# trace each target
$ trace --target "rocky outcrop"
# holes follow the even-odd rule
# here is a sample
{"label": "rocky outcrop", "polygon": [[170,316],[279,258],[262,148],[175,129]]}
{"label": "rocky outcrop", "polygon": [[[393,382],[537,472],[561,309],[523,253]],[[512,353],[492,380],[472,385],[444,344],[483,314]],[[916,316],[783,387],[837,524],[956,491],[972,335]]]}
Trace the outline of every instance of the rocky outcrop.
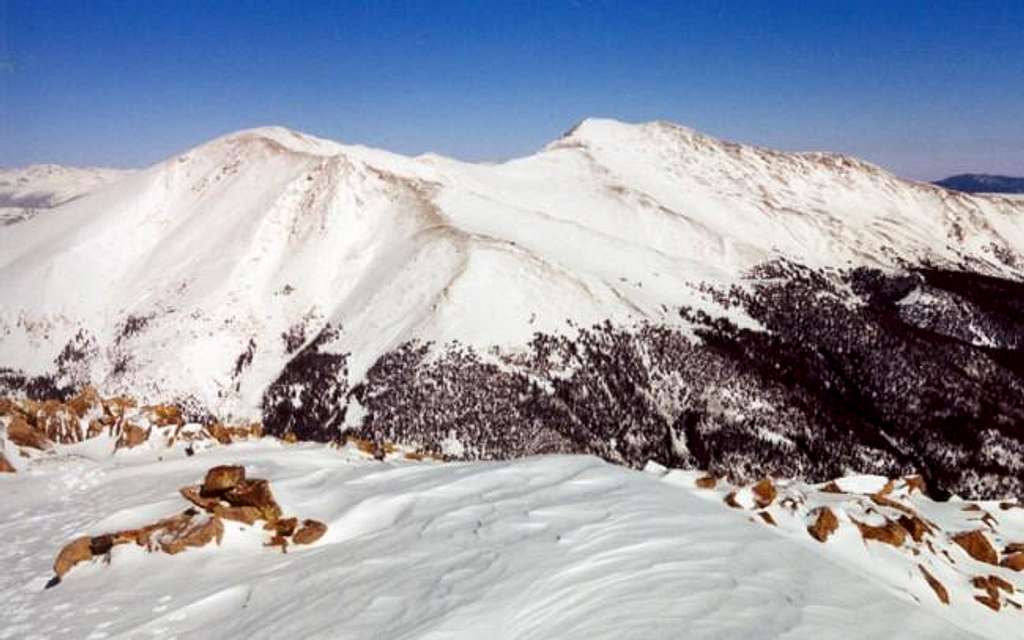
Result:
{"label": "rocky outcrop", "polygon": [[828,538],[839,526],[838,520],[832,510],[828,507],[820,507],[810,514],[816,518],[811,525],[807,527],[808,533],[815,539],[822,543],[826,542]]}
{"label": "rocky outcrop", "polygon": [[149,551],[175,555],[188,549],[206,546],[213,542],[220,546],[223,536],[225,519],[251,525],[264,519],[264,529],[273,533],[266,545],[278,546],[285,552],[289,543],[311,544],[321,538],[328,528],[324,523],[309,519],[303,520],[300,527],[296,517],[283,518],[281,509],[274,498],[267,480],[246,478],[244,466],[227,465],[213,467],[207,471],[202,484],[183,487],[179,490],[182,497],[194,505],[179,513],[142,527],[77,538],[61,549],[54,564],[55,576],[46,587],[56,586],[75,565],[103,556],[108,558],[113,548],[123,544],[135,544]]}
{"label": "rocky outcrop", "polygon": [[918,568],[928,584],[934,591],[937,597],[942,604],[949,605],[949,593],[945,586],[936,578],[923,566],[918,564]]}
{"label": "rocky outcrop", "polygon": [[965,532],[958,533],[952,536],[952,541],[963,549],[968,555],[977,560],[988,564],[997,565],[999,562],[999,555],[983,531],[979,530],[974,530]]}
{"label": "rocky outcrop", "polygon": [[0,452],[0,473],[16,473],[16,469],[8,460],[3,452]]}

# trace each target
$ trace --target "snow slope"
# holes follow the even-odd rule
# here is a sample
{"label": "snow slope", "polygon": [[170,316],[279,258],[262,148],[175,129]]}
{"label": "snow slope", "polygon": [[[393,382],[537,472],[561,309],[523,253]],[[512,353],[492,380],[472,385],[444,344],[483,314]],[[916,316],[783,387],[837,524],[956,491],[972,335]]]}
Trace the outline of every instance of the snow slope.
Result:
{"label": "snow slope", "polygon": [[[800,530],[770,527],[722,504],[719,494],[693,488],[694,473],[635,472],[583,456],[538,457],[509,463],[444,464],[370,460],[356,451],[308,444],[289,446],[267,440],[204,450],[187,459],[181,450],[143,451],[118,456],[92,455],[80,446],[62,449],[67,455],[0,479],[6,515],[1,523],[0,638],[277,637],[346,638],[823,638],[1010,638],[1019,633],[1020,611],[991,612],[970,599],[969,588],[951,584],[952,604],[941,606],[922,582],[908,591],[903,576],[917,570],[900,564],[889,548],[847,537],[822,546]],[[43,591],[57,548],[76,535],[138,525],[183,507],[176,488],[200,479],[208,467],[222,463],[244,464],[250,476],[268,477],[284,510],[329,523],[327,535],[311,547],[292,547],[287,555],[259,544],[265,535],[228,522],[223,545],[189,550],[179,555],[147,554],[135,546],[115,547],[110,565],[97,562],[75,568],[58,587]]]}
{"label": "snow slope", "polygon": [[[752,267],[783,256],[814,267],[970,264],[978,272],[1017,279],[1023,274],[1015,257],[1024,250],[1024,204],[1002,199],[973,197],[899,179],[867,163],[834,154],[788,154],[728,143],[665,122],[633,125],[607,120],[587,120],[534,155],[499,164],[469,164],[431,155],[410,158],[363,147],[343,145],[280,128],[255,129],[225,136],[54,208],[54,213],[13,226],[0,236],[0,365],[37,375],[53,370],[55,357],[77,336],[87,356],[82,376],[109,391],[127,391],[144,398],[196,396],[218,414],[255,416],[264,392],[294,352],[281,337],[289,333],[306,345],[329,324],[342,330],[330,350],[347,354],[348,386],[356,386],[379,357],[411,339],[516,349],[538,332],[561,333],[597,322],[648,322],[687,329],[676,310],[685,305],[756,327],[741,311],[720,307],[700,285],[739,283]],[[236,365],[251,343],[256,347],[243,371]]]}
{"label": "snow slope", "polygon": [[55,165],[34,165],[18,169],[0,169],[0,225],[8,225],[28,219],[40,212],[73,200],[130,174],[130,171],[102,168],[80,168]]}

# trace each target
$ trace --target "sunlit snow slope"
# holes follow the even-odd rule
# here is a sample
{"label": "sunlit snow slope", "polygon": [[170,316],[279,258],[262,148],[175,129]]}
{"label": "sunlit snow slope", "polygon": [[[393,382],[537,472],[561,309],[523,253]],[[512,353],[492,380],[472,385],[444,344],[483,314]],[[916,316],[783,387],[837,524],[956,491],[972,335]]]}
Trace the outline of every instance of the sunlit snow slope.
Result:
{"label": "sunlit snow slope", "polygon": [[[3,572],[0,576],[0,638],[42,637],[57,638],[215,637],[588,639],[671,638],[1010,638],[1019,629],[1019,611],[992,612],[973,601],[970,586],[950,583],[952,603],[940,605],[911,562],[898,562],[891,548],[854,537],[821,545],[799,527],[794,535],[750,520],[746,513],[724,507],[717,494],[693,489],[691,474],[658,477],[609,465],[586,456],[545,457],[509,463],[440,464],[401,462],[376,463],[350,451],[311,445],[291,447],[265,441],[215,448],[185,459],[180,451],[157,463],[150,452],[116,459],[80,457],[1,479],[7,515],[1,523]],[[175,488],[202,478],[209,465],[245,463],[248,473],[269,478],[282,508],[327,522],[328,534],[310,547],[293,546],[287,555],[261,546],[266,532],[228,521],[223,542],[169,556],[128,545],[115,548],[108,565],[100,560],[78,567],[56,588],[43,590],[57,545],[77,535],[136,525],[182,507]],[[840,564],[827,554],[838,548],[846,560]]]}

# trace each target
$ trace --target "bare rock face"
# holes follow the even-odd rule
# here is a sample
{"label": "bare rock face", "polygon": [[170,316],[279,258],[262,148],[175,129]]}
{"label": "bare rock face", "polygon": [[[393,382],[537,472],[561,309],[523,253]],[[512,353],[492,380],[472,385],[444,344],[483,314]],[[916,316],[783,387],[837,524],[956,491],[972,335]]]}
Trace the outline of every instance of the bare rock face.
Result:
{"label": "bare rock face", "polygon": [[16,470],[12,464],[10,463],[2,452],[0,452],[0,473],[16,473]]}
{"label": "bare rock face", "polygon": [[822,543],[826,542],[830,535],[837,530],[839,524],[838,520],[832,510],[827,507],[821,507],[812,512],[817,514],[814,523],[807,527],[808,533],[815,539]]}
{"label": "bare rock face", "polygon": [[307,519],[302,522],[302,527],[292,536],[292,540],[297,544],[311,544],[319,539],[325,534],[327,527],[324,523],[311,519]]}
{"label": "bare rock face", "polygon": [[261,517],[261,513],[258,508],[250,506],[223,506],[218,504],[211,510],[215,515],[223,519],[239,522],[249,525],[253,525]]}
{"label": "bare rock face", "polygon": [[920,543],[923,539],[925,535],[932,535],[931,527],[920,517],[915,514],[903,514],[898,519],[898,524],[907,531],[915,542]]}
{"label": "bare rock face", "polygon": [[7,436],[10,441],[19,446],[43,450],[49,449],[51,444],[44,434],[29,424],[28,421],[19,415],[15,415],[11,420],[7,428]]}
{"label": "bare rock face", "polygon": [[960,546],[973,558],[979,561],[994,565],[998,565],[999,561],[998,553],[986,536],[980,529],[957,534],[952,537],[953,542]]}
{"label": "bare rock face", "polygon": [[159,545],[162,551],[173,556],[189,547],[202,547],[214,541],[219,545],[223,536],[223,524],[219,517],[186,513],[161,522],[159,528],[151,532],[152,540]]}
{"label": "bare rock face", "polygon": [[1000,565],[1017,572],[1024,571],[1024,552],[1016,552],[1004,558]]}
{"label": "bare rock face", "polygon": [[948,591],[942,583],[923,567],[925,566],[919,564],[918,567],[928,584],[935,592],[940,602],[946,605],[949,605],[949,596]]}
{"label": "bare rock face", "polygon": [[220,496],[230,490],[235,488],[245,481],[245,470],[243,466],[233,465],[223,465],[210,468],[206,475],[202,486],[201,493],[204,496]]}
{"label": "bare rock face", "polygon": [[99,394],[95,388],[91,386],[84,386],[78,394],[68,401],[67,406],[76,417],[80,419],[93,412],[99,413],[103,411],[103,402]]}

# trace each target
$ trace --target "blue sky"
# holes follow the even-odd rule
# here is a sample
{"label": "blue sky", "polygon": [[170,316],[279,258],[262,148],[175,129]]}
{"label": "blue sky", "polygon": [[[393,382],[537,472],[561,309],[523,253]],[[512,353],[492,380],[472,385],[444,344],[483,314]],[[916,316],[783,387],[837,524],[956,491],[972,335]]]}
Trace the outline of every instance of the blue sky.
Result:
{"label": "blue sky", "polygon": [[891,1],[631,2],[455,2],[257,2],[0,0],[0,166],[41,162],[120,166],[143,166],[227,131],[276,123],[326,137],[409,153],[432,151],[469,160],[502,159],[531,152],[590,114],[632,121],[669,119],[724,138],[793,150],[837,150],[859,155],[911,178],[936,178],[964,170],[1024,174],[1024,1],[930,2]]}

